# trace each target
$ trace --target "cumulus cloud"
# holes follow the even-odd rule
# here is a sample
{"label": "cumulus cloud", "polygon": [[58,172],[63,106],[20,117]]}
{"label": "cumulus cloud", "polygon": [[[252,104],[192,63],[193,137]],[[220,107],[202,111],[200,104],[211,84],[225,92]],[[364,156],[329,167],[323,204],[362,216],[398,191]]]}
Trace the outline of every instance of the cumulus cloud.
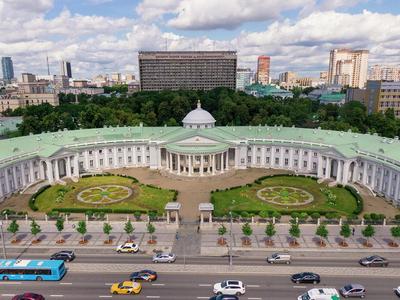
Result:
{"label": "cumulus cloud", "polygon": [[180,2],[180,0],[167,0],[159,1],[147,0],[143,0],[136,8],[136,13],[145,21],[149,21],[162,18],[163,15],[167,13],[173,12],[177,9]]}

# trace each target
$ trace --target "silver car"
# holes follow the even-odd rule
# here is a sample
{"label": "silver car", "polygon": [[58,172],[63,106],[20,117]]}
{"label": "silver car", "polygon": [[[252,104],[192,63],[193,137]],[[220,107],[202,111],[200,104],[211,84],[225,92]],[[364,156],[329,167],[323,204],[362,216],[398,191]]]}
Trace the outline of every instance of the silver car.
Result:
{"label": "silver car", "polygon": [[172,253],[158,253],[153,256],[152,261],[155,263],[171,263],[175,262],[176,259],[176,255]]}
{"label": "silver car", "polygon": [[351,297],[355,297],[364,298],[366,294],[366,292],[365,287],[359,284],[357,284],[351,283],[353,284],[348,284],[341,288],[340,291],[341,295],[346,298]]}

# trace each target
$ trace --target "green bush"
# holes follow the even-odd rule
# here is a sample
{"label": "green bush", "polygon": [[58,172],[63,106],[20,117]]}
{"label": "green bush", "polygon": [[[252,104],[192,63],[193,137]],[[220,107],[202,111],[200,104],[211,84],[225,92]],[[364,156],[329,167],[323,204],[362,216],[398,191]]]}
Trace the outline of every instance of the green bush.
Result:
{"label": "green bush", "polygon": [[394,215],[396,216],[394,217],[396,221],[400,221],[400,214],[396,214],[398,215]]}
{"label": "green bush", "polygon": [[355,197],[356,201],[356,208],[353,212],[353,214],[358,215],[363,211],[363,200],[361,196],[359,194],[353,187],[346,185],[345,188],[347,190]]}
{"label": "green bush", "polygon": [[249,218],[250,217],[250,213],[246,211],[242,211],[240,214],[241,217],[245,218]]}
{"label": "green bush", "polygon": [[364,220],[369,221],[372,219],[371,214],[367,214],[369,213],[365,214],[364,213],[363,218]]}
{"label": "green bush", "polygon": [[317,212],[315,212],[311,214],[311,218],[314,220],[318,220],[316,219],[320,218],[320,214]]}
{"label": "green bush", "polygon": [[50,187],[51,187],[50,185],[46,185],[46,186],[41,187],[38,191],[31,196],[29,200],[28,205],[32,211],[37,211],[39,210],[35,203],[36,198],[43,192]]}

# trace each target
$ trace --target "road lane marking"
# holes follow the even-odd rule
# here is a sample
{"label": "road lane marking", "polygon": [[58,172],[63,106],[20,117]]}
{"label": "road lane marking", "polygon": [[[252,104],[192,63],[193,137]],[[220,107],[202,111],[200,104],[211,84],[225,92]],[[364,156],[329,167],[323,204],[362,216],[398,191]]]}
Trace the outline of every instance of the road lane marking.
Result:
{"label": "road lane marking", "polygon": [[263,298],[254,298],[249,297],[249,298],[246,299],[250,300],[260,300]]}
{"label": "road lane marking", "polygon": [[211,297],[197,297],[197,299],[209,299]]}
{"label": "road lane marking", "polygon": [[209,287],[213,285],[209,284],[198,284],[198,286],[205,287]]}
{"label": "road lane marking", "polygon": [[64,297],[64,295],[50,295],[50,297]]}
{"label": "road lane marking", "polygon": [[155,286],[165,286],[165,284],[161,283],[153,283],[150,285]]}
{"label": "road lane marking", "polygon": [[18,285],[23,283],[21,282],[17,282],[13,281],[7,282],[9,281],[2,281],[4,282],[0,282],[0,284],[3,284],[8,285],[6,284],[11,285]]}
{"label": "road lane marking", "polygon": [[99,298],[112,298],[112,296],[110,295],[100,295]]}
{"label": "road lane marking", "polygon": [[146,298],[160,298],[160,296],[146,296]]}
{"label": "road lane marking", "polygon": [[257,287],[261,287],[258,285],[246,285],[246,287],[252,287],[256,288]]}
{"label": "road lane marking", "polygon": [[110,286],[114,284],[112,283],[105,283],[106,286]]}
{"label": "road lane marking", "polygon": [[62,285],[72,285],[72,283],[66,282],[62,282],[58,284]]}
{"label": "road lane marking", "polygon": [[293,286],[293,288],[297,288],[304,289],[308,287],[304,286]]}
{"label": "road lane marking", "polygon": [[0,296],[5,297],[13,297],[16,295],[14,294],[3,294]]}

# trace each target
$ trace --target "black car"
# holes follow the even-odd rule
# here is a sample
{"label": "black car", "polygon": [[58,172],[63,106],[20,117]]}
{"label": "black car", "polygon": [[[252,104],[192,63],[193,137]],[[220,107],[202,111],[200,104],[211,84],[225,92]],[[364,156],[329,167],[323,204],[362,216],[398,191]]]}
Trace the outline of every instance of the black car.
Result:
{"label": "black car", "polygon": [[320,283],[320,276],[317,274],[310,272],[305,272],[301,273],[293,274],[291,277],[292,282],[297,283],[314,283],[312,284]]}
{"label": "black car", "polygon": [[53,254],[53,255],[50,256],[50,260],[61,260],[70,262],[71,261],[75,259],[75,255],[73,251],[65,250],[66,251],[61,251]]}
{"label": "black car", "polygon": [[215,295],[217,296],[213,296],[208,299],[210,300],[239,300],[239,297],[235,295]]}
{"label": "black car", "polygon": [[134,272],[130,275],[130,280],[133,281],[149,281],[149,282],[153,281],[157,279],[157,274],[155,271],[149,270],[140,270],[142,271]]}

